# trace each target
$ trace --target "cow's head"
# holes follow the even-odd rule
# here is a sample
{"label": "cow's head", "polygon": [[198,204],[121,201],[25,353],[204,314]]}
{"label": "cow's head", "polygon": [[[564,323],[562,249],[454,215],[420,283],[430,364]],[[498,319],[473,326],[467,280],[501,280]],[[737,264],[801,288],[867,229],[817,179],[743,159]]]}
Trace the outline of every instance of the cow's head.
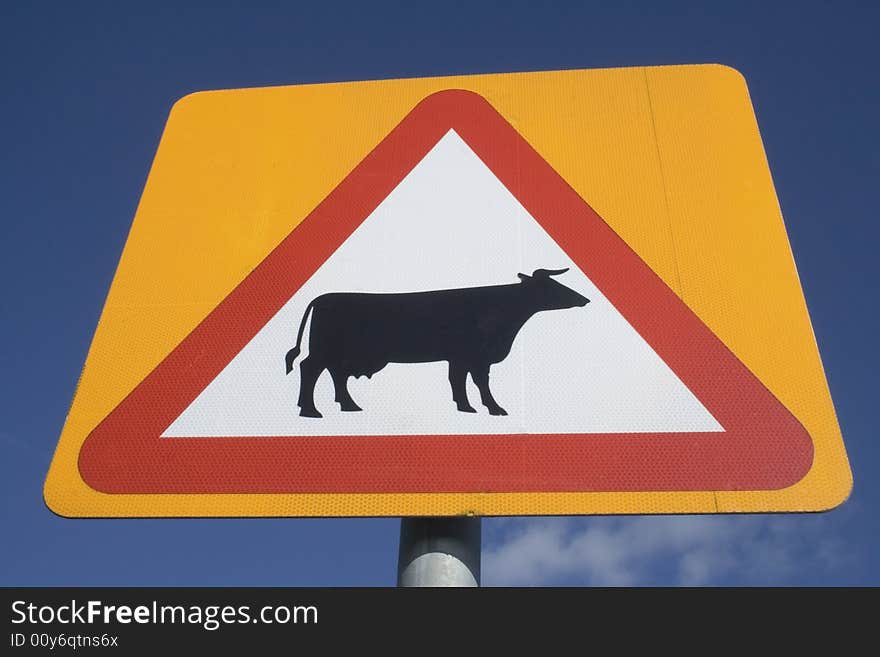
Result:
{"label": "cow's head", "polygon": [[517,274],[522,283],[535,299],[541,310],[565,309],[575,307],[582,307],[589,303],[589,299],[551,278],[567,272],[568,268],[558,270],[536,269],[531,276],[521,273]]}

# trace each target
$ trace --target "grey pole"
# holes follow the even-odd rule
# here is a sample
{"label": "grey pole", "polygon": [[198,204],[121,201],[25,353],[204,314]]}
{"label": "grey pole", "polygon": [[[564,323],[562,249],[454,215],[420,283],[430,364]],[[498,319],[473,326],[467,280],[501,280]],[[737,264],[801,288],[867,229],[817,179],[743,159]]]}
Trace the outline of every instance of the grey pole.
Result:
{"label": "grey pole", "polygon": [[398,587],[476,587],[480,585],[481,549],[481,517],[455,517],[401,518],[398,566]]}

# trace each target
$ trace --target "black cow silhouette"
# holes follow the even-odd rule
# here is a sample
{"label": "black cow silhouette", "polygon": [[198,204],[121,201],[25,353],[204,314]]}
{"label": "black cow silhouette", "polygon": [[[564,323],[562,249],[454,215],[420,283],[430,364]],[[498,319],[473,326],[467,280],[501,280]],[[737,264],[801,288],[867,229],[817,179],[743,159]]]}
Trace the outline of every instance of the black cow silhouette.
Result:
{"label": "black cow silhouette", "polygon": [[300,364],[301,377],[298,404],[301,416],[321,418],[313,400],[315,383],[326,368],[330,372],[335,388],[335,398],[343,411],[361,411],[347,389],[348,377],[371,376],[390,363],[418,363],[448,361],[452,397],[459,411],[474,413],[466,394],[466,378],[469,371],[490,415],[508,415],[494,398],[489,387],[489,366],[506,358],[520,329],[536,312],[585,306],[590,300],[550,277],[565,273],[568,269],[553,270],[537,269],[532,275],[518,274],[521,282],[514,284],[391,294],[357,293],[328,293],[315,298],[306,308],[299,328],[296,346],[286,353],[286,373],[290,373],[299,354],[304,329],[310,312],[312,316],[308,355]]}

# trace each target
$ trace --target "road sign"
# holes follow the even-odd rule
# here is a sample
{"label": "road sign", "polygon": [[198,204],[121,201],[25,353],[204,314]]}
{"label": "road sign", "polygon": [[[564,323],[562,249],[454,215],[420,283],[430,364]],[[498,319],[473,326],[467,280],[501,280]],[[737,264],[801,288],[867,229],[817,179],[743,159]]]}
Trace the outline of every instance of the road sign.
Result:
{"label": "road sign", "polygon": [[846,499],[852,480],[744,82],[726,66],[698,66],[438,78],[201,93],[183,98],[173,108],[44,489],[49,508],[70,516],[477,515],[825,510]]}

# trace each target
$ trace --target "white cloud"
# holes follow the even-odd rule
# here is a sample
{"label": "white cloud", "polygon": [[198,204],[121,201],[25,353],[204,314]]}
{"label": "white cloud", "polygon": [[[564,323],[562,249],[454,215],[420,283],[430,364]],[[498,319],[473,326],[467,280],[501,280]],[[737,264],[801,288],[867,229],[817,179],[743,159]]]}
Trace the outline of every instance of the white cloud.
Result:
{"label": "white cloud", "polygon": [[845,543],[836,536],[826,516],[675,516],[495,519],[485,521],[486,546],[483,553],[483,585],[556,585],[565,584],[622,586],[645,585],[677,585],[692,586],[726,584],[754,585],[796,583],[806,579],[812,581],[851,566],[855,557]]}

